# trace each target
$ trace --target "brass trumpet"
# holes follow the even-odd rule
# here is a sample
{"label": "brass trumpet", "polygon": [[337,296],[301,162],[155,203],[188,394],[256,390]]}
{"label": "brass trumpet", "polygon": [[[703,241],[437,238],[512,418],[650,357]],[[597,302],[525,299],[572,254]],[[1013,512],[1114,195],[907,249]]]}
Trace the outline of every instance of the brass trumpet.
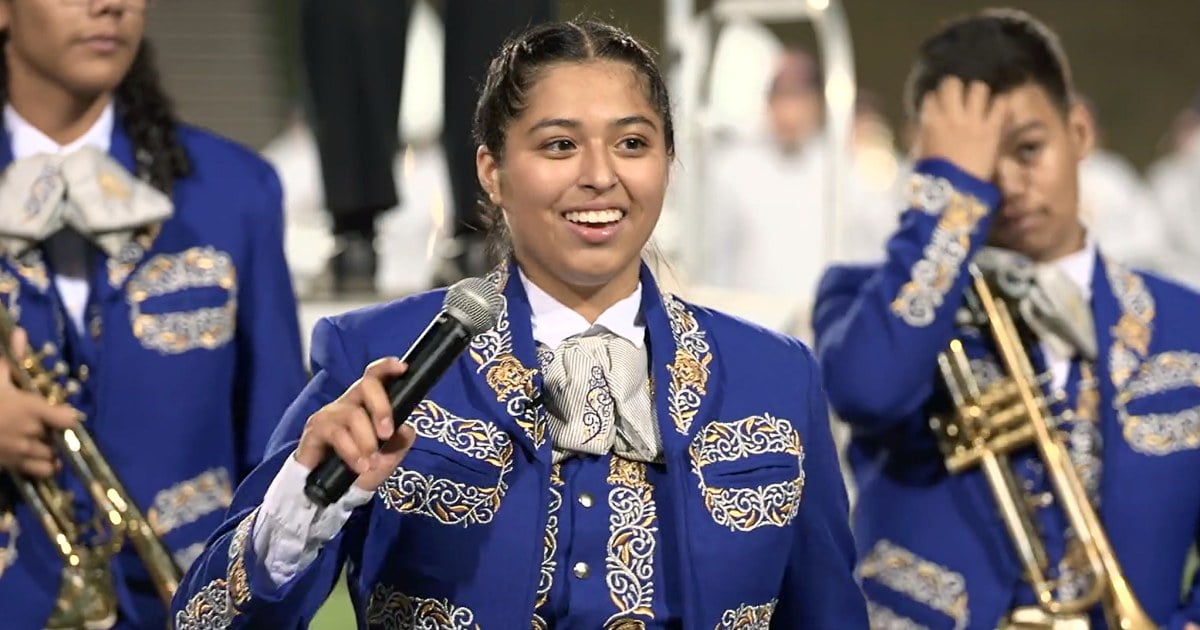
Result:
{"label": "brass trumpet", "polygon": [[[105,540],[89,544],[82,540],[83,527],[73,517],[72,495],[51,479],[35,480],[16,473],[10,475],[20,497],[34,512],[63,560],[64,571],[54,610],[46,628],[101,630],[112,627],[117,621],[117,604],[110,561],[128,539],[138,554],[164,604],[168,607],[183,573],[100,452],[81,421],[77,428],[53,432],[52,441],[96,504],[98,528],[109,534]],[[38,353],[17,358],[9,344],[17,326],[8,309],[0,305],[0,349],[12,368],[14,382],[19,388],[41,395],[52,404],[62,404],[79,388],[76,382],[59,383],[68,370],[60,361],[50,371],[43,367],[45,361],[54,355],[55,349],[49,343]]]}
{"label": "brass trumpet", "polygon": [[[1143,630],[1158,628],[1140,606],[1125,577],[1061,437],[1049,421],[1053,416],[1007,303],[996,295],[984,275],[975,265],[969,266],[973,292],[968,298],[968,307],[978,322],[985,320],[1006,374],[996,382],[981,386],[971,368],[960,340],[956,339],[939,356],[939,367],[955,407],[952,413],[930,419],[949,472],[958,473],[980,465],[1038,602],[1037,608],[1014,611],[1007,628],[1087,628],[1087,610],[1100,603],[1110,628],[1125,630]],[[1044,543],[1034,526],[1033,500],[1021,486],[1008,462],[1008,453],[1033,444],[1085,559],[1090,586],[1077,597],[1062,600],[1054,594],[1060,580],[1047,578],[1048,561]]]}

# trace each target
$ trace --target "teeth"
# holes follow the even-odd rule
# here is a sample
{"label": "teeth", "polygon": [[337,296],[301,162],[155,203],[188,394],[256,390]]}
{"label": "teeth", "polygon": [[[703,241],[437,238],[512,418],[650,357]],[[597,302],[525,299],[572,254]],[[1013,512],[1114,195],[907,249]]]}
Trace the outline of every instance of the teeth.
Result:
{"label": "teeth", "polygon": [[567,220],[577,223],[594,224],[601,224],[617,222],[622,218],[623,212],[618,209],[575,211],[569,212],[564,215]]}

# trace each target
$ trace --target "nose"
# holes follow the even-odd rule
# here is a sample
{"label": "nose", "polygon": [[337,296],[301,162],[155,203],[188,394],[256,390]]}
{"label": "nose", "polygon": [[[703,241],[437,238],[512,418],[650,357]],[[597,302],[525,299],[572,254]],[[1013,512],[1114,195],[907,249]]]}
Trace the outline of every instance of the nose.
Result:
{"label": "nose", "polygon": [[598,193],[603,193],[613,188],[618,182],[617,172],[614,167],[612,155],[604,146],[593,145],[583,152],[579,182],[581,186]]}
{"label": "nose", "polygon": [[136,6],[145,7],[149,0],[85,0],[89,13],[96,16],[108,14],[121,14],[126,10]]}
{"label": "nose", "polygon": [[1001,159],[998,163],[996,173],[996,183],[1006,201],[1018,198],[1027,193],[1030,183],[1030,170],[1023,167],[1015,160],[1009,159]]}

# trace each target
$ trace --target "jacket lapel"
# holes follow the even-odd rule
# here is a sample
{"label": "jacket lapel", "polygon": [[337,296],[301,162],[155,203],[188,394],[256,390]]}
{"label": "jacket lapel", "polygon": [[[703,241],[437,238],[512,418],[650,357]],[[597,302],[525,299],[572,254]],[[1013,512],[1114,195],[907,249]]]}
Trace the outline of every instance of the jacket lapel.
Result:
{"label": "jacket lapel", "polygon": [[547,441],[545,410],[541,402],[542,376],[537,366],[535,346],[532,336],[531,312],[526,295],[517,275],[515,262],[510,262],[486,276],[504,296],[504,307],[494,328],[476,337],[467,352],[470,360],[462,362],[463,377],[492,410],[503,426],[527,452],[548,467],[551,455],[551,446]]}
{"label": "jacket lapel", "polygon": [[[148,256],[162,228],[162,224],[154,224],[139,231],[132,242],[126,245],[117,258],[110,258],[101,253],[97,254],[99,263],[96,267],[92,284],[95,292],[94,300],[97,304],[106,305],[122,296],[126,284],[137,268]],[[110,155],[132,173],[137,173],[135,151],[131,141],[119,121],[113,128],[110,149]]]}
{"label": "jacket lapel", "polygon": [[1153,331],[1154,301],[1140,277],[1129,270],[1098,255],[1093,282],[1092,306],[1096,325],[1098,352],[1095,374],[1098,384],[1100,400],[1110,402],[1099,406],[1099,417],[1103,439],[1100,513],[1104,520],[1119,512],[1116,506],[1120,499],[1117,481],[1122,475],[1121,469],[1129,461],[1125,454],[1133,452],[1125,445],[1122,426],[1117,414],[1120,392],[1133,377],[1148,354]]}
{"label": "jacket lapel", "polygon": [[[667,492],[677,531],[664,533],[663,541],[674,539],[680,564],[678,575],[682,576],[680,588],[684,601],[684,611],[701,611],[702,586],[696,579],[690,559],[701,556],[698,537],[688,534],[689,516],[704,512],[700,496],[693,481],[689,447],[698,430],[714,418],[719,396],[715,395],[714,384],[723,382],[715,356],[715,343],[692,307],[673,295],[661,292],[649,268],[643,264],[641,272],[642,294],[641,308],[647,331],[656,414],[662,438],[670,487]],[[700,619],[693,619],[687,627],[699,627]]]}
{"label": "jacket lapel", "polygon": [[710,333],[702,327],[693,307],[674,295],[661,292],[649,269],[642,266],[642,313],[646,323],[652,366],[653,385],[657,418],[664,443],[664,451],[669,455],[686,455],[691,439],[706,422],[712,419],[715,402],[710,387],[721,380]]}

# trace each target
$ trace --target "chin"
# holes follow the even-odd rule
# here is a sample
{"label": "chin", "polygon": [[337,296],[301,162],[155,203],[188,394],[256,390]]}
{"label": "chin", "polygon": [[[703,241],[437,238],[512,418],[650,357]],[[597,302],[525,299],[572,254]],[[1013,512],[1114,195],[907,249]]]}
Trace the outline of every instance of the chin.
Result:
{"label": "chin", "polygon": [[105,61],[88,64],[80,64],[71,75],[67,76],[65,82],[74,93],[82,95],[95,95],[116,90],[128,71],[129,65]]}
{"label": "chin", "polygon": [[630,265],[630,261],[617,261],[607,257],[603,260],[589,260],[590,256],[583,254],[575,258],[572,262],[561,267],[561,275],[573,285],[583,287],[592,287],[601,286],[609,283],[628,272]]}

